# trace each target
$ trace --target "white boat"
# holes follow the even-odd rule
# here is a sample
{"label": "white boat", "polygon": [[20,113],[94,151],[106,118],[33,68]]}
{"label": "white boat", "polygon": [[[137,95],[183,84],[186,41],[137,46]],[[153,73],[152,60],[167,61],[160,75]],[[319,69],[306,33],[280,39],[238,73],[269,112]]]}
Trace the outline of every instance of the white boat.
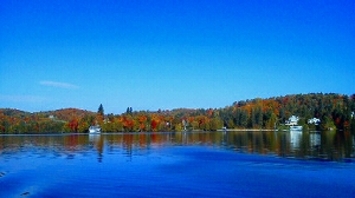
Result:
{"label": "white boat", "polygon": [[89,129],[89,133],[100,133],[101,132],[101,128],[97,125],[95,126],[90,126]]}

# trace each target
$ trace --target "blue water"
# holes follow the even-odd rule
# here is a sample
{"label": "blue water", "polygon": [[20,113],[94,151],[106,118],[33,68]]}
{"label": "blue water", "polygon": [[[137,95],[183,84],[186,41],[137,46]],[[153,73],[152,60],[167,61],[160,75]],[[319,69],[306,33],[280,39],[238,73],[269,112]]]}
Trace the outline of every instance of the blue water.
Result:
{"label": "blue water", "polygon": [[191,144],[178,144],[163,140],[147,144],[147,138],[142,141],[137,137],[130,145],[123,141],[126,137],[119,137],[119,141],[108,139],[89,141],[81,143],[75,139],[59,141],[52,137],[44,145],[27,137],[18,143],[6,143],[6,148],[1,148],[0,159],[0,197],[355,197],[355,166],[353,162],[347,163],[330,161],[308,160],[293,158],[284,158],[271,154],[266,155],[237,152],[220,145],[196,142]]}

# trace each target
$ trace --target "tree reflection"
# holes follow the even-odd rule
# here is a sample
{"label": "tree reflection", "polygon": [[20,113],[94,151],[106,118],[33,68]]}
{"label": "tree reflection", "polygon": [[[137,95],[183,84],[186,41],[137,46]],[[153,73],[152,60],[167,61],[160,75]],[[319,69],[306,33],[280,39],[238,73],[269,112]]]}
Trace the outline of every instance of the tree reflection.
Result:
{"label": "tree reflection", "polygon": [[96,135],[81,134],[61,135],[30,135],[24,136],[12,135],[0,136],[0,156],[13,153],[20,152],[29,148],[42,155],[66,156],[70,159],[74,158],[81,153],[92,150],[96,151],[98,162],[103,162],[104,153],[109,152],[114,153],[118,150],[123,152],[130,161],[137,152],[168,146],[174,146],[178,145],[183,146],[193,145],[204,146],[216,146],[225,149],[232,149],[239,152],[243,152],[263,154],[275,154],[282,157],[291,157],[305,159],[334,160],[354,159],[354,134],[347,131],[335,132],[285,132],[263,131],[243,131],[223,132],[193,132],[141,133],[94,134]]}

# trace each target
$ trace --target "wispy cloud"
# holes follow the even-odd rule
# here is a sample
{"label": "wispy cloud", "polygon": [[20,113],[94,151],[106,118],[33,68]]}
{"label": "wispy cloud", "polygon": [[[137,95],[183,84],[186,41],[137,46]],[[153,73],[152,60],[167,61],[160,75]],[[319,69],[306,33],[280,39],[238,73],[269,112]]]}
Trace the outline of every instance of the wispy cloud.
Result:
{"label": "wispy cloud", "polygon": [[77,89],[80,88],[76,85],[68,83],[63,82],[49,81],[40,81],[40,84],[46,86],[56,87],[58,88],[73,89]]}

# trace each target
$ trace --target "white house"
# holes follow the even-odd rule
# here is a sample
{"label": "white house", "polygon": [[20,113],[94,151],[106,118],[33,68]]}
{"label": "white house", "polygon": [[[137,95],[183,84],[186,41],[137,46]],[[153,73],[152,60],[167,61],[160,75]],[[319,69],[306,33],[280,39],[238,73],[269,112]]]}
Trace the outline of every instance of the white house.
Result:
{"label": "white house", "polygon": [[320,119],[316,118],[313,118],[308,120],[308,124],[312,124],[317,125],[321,122]]}
{"label": "white house", "polygon": [[293,126],[297,125],[299,118],[300,117],[292,115],[286,122],[285,125]]}

